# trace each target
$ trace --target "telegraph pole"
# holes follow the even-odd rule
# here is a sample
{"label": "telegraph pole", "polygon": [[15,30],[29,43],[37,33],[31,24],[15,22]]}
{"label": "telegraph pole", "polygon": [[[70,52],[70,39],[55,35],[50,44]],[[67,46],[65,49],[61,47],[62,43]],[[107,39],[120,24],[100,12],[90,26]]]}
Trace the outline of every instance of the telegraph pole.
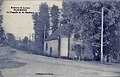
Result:
{"label": "telegraph pole", "polygon": [[102,6],[102,17],[101,30],[101,62],[103,62],[103,31],[104,19],[104,8]]}

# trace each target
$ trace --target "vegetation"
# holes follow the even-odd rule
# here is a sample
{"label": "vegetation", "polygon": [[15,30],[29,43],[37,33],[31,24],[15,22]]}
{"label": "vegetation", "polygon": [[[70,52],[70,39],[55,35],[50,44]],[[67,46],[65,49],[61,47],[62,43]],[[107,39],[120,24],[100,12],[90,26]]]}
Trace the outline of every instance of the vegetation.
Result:
{"label": "vegetation", "polygon": [[52,32],[54,32],[59,26],[59,18],[60,20],[59,16],[60,14],[58,6],[54,5],[53,5],[50,11],[51,16],[50,19],[51,17],[52,27]]}
{"label": "vegetation", "polygon": [[[0,45],[4,43],[5,39],[5,35],[2,25],[3,21],[1,20],[3,20],[3,16],[1,14],[1,9],[0,10]],[[3,0],[0,0],[0,9],[2,5]]]}
{"label": "vegetation", "polygon": [[[101,10],[103,6],[104,8],[104,56],[111,54],[113,57],[114,55],[113,59],[118,58],[118,54],[120,49],[119,48],[120,42],[119,44],[120,36],[120,26],[119,22],[120,16],[120,11],[119,6],[120,8],[119,2],[111,1],[105,1],[99,2],[101,1],[96,2],[88,1],[69,1],[65,0],[67,1],[63,1],[63,8],[64,12],[63,15],[64,19],[70,20],[68,21],[70,22],[69,24],[73,25],[73,27],[71,33],[79,33],[80,37],[81,36],[78,40],[81,40],[81,46],[85,47],[81,52],[86,52],[86,48],[87,46],[87,52],[92,52],[92,53],[94,56],[94,60],[100,60],[100,48],[101,28]],[[89,50],[91,51],[88,51]]]}

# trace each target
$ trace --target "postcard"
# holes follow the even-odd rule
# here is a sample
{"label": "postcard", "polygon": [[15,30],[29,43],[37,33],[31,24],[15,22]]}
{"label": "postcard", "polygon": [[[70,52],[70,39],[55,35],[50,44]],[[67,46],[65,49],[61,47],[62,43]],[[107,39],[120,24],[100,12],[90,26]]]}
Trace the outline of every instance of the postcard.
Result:
{"label": "postcard", "polygon": [[0,0],[0,77],[120,77],[120,0]]}

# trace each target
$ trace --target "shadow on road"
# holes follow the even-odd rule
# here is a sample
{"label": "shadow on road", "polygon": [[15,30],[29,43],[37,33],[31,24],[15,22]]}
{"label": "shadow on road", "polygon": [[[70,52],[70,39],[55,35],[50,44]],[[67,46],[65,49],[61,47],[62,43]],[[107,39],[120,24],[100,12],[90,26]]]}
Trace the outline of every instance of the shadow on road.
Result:
{"label": "shadow on road", "polygon": [[9,60],[0,60],[0,69],[5,69],[12,68],[16,68],[25,66],[27,63],[24,63],[15,61]]}

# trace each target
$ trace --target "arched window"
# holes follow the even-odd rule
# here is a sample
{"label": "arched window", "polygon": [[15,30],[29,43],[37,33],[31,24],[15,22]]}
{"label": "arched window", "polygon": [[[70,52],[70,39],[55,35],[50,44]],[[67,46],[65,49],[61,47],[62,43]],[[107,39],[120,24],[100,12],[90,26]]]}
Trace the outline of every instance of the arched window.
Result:
{"label": "arched window", "polygon": [[74,37],[77,41],[80,37],[80,34],[78,33],[77,32],[74,36]]}
{"label": "arched window", "polygon": [[80,44],[76,44],[75,46],[74,44],[74,50],[76,51],[80,51],[81,49],[81,45]]}

